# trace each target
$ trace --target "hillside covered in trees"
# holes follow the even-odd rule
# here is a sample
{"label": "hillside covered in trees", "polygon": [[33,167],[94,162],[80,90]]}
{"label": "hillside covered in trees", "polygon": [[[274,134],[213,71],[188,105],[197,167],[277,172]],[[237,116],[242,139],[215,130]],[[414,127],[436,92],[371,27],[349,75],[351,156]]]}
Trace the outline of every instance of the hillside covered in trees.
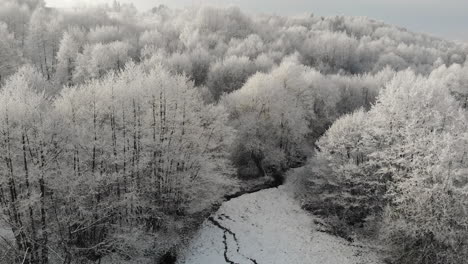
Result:
{"label": "hillside covered in trees", "polygon": [[462,264],[468,256],[468,44],[448,41],[362,17],[344,17],[249,15],[234,7],[225,8],[203,7],[176,10],[161,5],[142,13],[130,4],[68,9],[48,8],[42,0],[0,0],[0,232],[0,247],[0,263],[64,264],[81,263],[139,263],[165,263],[185,248],[204,221],[233,193],[285,183],[290,194],[310,213],[322,218],[330,233],[351,240],[364,237],[384,245],[382,255],[391,264]]}

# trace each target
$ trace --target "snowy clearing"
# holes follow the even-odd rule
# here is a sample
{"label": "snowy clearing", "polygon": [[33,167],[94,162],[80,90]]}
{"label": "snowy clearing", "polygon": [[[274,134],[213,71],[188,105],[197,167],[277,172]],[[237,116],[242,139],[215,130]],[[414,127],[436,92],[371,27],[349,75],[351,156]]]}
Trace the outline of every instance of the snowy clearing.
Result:
{"label": "snowy clearing", "polygon": [[301,209],[297,201],[290,197],[284,186],[265,190],[256,193],[248,194],[224,203],[219,210],[206,221],[181,258],[178,263],[196,264],[227,263],[249,263],[258,264],[262,263],[275,264],[293,263],[348,264],[361,264],[382,263],[373,249],[354,243],[350,243],[343,239],[319,231],[319,226],[313,224],[314,217]]}

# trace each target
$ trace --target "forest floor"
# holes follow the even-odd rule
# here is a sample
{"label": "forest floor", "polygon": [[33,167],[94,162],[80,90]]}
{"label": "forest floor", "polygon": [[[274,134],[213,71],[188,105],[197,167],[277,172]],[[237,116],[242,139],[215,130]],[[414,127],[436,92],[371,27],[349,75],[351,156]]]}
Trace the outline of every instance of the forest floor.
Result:
{"label": "forest floor", "polygon": [[218,264],[222,263],[237,264],[249,263],[254,264],[282,264],[286,263],[291,264],[367,264],[384,263],[379,259],[378,249],[365,243],[356,241],[352,243],[324,232],[319,220],[302,209],[297,201],[289,194],[286,185],[240,196],[224,203],[219,210],[206,220],[190,244],[181,255],[177,263],[196,264]]}

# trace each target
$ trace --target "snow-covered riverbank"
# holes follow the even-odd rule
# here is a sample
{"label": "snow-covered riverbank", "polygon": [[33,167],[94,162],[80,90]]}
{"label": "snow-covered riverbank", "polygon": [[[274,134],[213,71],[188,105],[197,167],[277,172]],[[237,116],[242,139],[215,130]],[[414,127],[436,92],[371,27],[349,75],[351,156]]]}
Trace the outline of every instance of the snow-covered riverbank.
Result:
{"label": "snow-covered riverbank", "polygon": [[284,264],[307,264],[311,263],[324,264],[365,264],[382,263],[371,248],[349,243],[345,240],[319,231],[320,227],[313,224],[314,218],[300,208],[299,204],[286,192],[285,187],[269,189],[246,195],[233,199],[223,204],[218,211],[205,221],[202,227],[185,252],[179,259],[178,263],[193,264],[249,263]]}

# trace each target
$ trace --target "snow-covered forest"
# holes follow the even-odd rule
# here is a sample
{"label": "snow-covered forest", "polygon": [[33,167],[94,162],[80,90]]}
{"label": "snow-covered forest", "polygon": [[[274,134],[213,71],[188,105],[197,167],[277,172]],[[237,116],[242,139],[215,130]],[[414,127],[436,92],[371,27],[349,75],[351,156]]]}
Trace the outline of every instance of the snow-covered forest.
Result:
{"label": "snow-covered forest", "polygon": [[[217,246],[226,263],[319,263],[313,256],[320,254],[320,263],[344,263],[356,252],[338,243],[359,243],[360,247],[378,245],[378,253],[367,262],[357,259],[348,263],[378,263],[407,264],[462,264],[468,256],[468,43],[455,42],[413,32],[364,17],[251,15],[235,7],[195,7],[175,10],[162,5],[145,12],[139,11],[132,5],[116,2],[111,5],[62,9],[48,8],[43,0],[0,0],[0,263],[62,264],[95,263],[225,263],[204,260],[197,253],[207,254],[202,239],[218,236]],[[232,226],[240,232],[253,224],[265,234],[262,243],[251,236],[241,238],[221,222],[243,221]],[[302,237],[300,230],[322,234],[323,241]],[[272,187],[269,191],[240,198],[242,194]],[[274,252],[276,246],[285,251],[276,256],[262,250],[266,247]],[[234,199],[247,209],[245,218]],[[289,224],[293,233],[282,236]],[[314,248],[326,244],[324,252]],[[305,250],[309,259],[299,258]]]}

